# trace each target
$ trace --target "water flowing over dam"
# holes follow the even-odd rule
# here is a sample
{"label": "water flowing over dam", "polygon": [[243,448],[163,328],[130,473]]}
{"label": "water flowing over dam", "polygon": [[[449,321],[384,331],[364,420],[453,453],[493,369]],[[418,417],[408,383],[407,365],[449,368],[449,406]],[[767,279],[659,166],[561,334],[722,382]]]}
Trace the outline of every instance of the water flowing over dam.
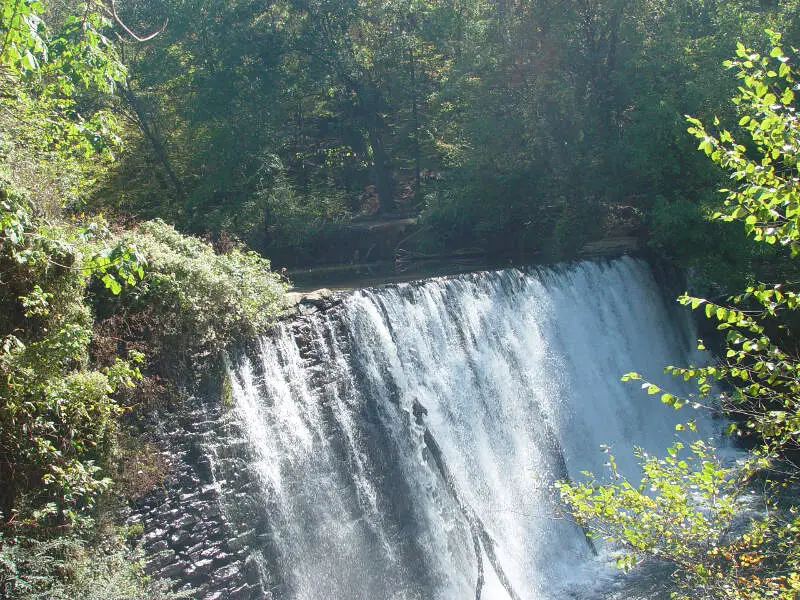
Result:
{"label": "water flowing over dam", "polygon": [[593,549],[580,528],[557,517],[552,484],[586,469],[603,474],[602,443],[614,446],[623,472],[637,475],[629,450],[635,444],[661,452],[673,439],[681,416],[641,392],[639,386],[621,383],[620,376],[633,369],[657,376],[665,365],[690,361],[694,342],[686,315],[668,306],[646,263],[627,258],[608,263],[587,262],[563,268],[523,271],[514,269],[363,290],[343,295],[341,308],[281,326],[274,336],[262,340],[259,354],[242,359],[231,373],[234,410],[249,444],[268,529],[260,537],[263,570],[276,597],[304,599],[507,599],[592,597],[597,576],[592,573]]}
{"label": "water flowing over dam", "polygon": [[231,362],[228,401],[203,399],[174,418],[162,419],[162,437],[170,451],[172,472],[161,493],[144,501],[132,520],[144,521],[149,572],[192,586],[197,599],[378,600],[489,600],[634,599],[652,595],[611,592],[616,580],[604,548],[589,542],[583,530],[559,516],[554,481],[580,477],[583,470],[605,475],[603,445],[611,445],[621,472],[638,481],[639,472],[631,451],[634,444],[660,453],[676,438],[675,424],[696,417],[700,436],[709,437],[717,428],[699,413],[678,413],[619,377],[633,369],[680,392],[680,384],[663,375],[664,365],[708,361],[694,349],[696,340],[688,313],[662,290],[645,261],[623,259],[547,268],[478,273],[336,294],[327,304],[280,323],[273,333]]}

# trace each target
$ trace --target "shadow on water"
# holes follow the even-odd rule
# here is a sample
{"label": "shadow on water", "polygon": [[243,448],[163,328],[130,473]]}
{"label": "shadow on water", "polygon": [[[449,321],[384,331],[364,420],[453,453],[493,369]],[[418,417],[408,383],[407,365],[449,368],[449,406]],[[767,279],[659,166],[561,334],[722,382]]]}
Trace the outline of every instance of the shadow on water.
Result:
{"label": "shadow on water", "polygon": [[285,274],[292,283],[296,292],[306,292],[322,288],[337,290],[346,290],[442,276],[450,276],[479,271],[499,269],[516,266],[539,266],[556,264],[570,259],[617,258],[626,255],[642,255],[640,241],[633,237],[609,237],[585,245],[566,256],[541,253],[523,253],[491,255],[480,249],[462,249],[449,254],[423,255],[395,250],[395,260],[364,263],[342,263],[319,266],[288,269]]}

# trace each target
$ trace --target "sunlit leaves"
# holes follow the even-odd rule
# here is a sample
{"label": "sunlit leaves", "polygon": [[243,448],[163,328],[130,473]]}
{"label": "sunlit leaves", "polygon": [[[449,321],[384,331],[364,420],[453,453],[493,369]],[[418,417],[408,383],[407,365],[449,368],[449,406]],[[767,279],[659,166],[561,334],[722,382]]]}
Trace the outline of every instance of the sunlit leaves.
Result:
{"label": "sunlit leaves", "polygon": [[[798,588],[786,578],[786,573],[796,573],[800,559],[790,532],[800,524],[799,519],[784,519],[776,513],[751,519],[742,518],[741,497],[746,494],[754,473],[768,462],[756,455],[744,464],[725,466],[712,447],[702,441],[689,444],[688,453],[683,443],[677,442],[668,448],[665,456],[660,458],[636,450],[644,474],[637,486],[624,479],[618,471],[612,455],[607,462],[612,485],[600,483],[587,473],[588,481],[581,483],[562,482],[557,486],[562,499],[570,508],[570,514],[594,536],[618,544],[617,566],[628,571],[642,558],[650,555],[674,564],[673,576],[678,587],[677,598],[696,598],[697,589],[706,590],[710,597],[755,598],[771,597],[789,600]],[[693,428],[693,422],[678,429]],[[737,527],[740,535],[729,535]]]}
{"label": "sunlit leaves", "polygon": [[[800,189],[797,157],[800,146],[800,134],[794,100],[796,49],[787,56],[779,34],[768,32],[773,46],[768,56],[761,56],[739,44],[736,59],[725,64],[735,70],[742,84],[735,101],[744,113],[738,124],[747,131],[761,158],[754,157],[743,145],[735,143],[731,134],[723,129],[717,139],[708,133],[698,119],[688,118],[690,132],[701,140],[701,145],[716,163],[730,172],[738,187],[725,190],[727,211],[714,214],[717,219],[742,222],[746,231],[755,241],[788,246],[795,257],[800,249]],[[706,317],[717,321],[717,328],[726,332],[725,362],[717,367],[695,370],[673,370],[673,374],[697,379],[702,396],[709,395],[708,378],[730,382],[737,387],[737,393],[723,396],[721,406],[747,418],[748,426],[779,446],[800,441],[796,419],[785,418],[784,414],[800,415],[800,405],[795,399],[800,393],[800,366],[794,357],[775,344],[766,333],[766,324],[771,321],[776,323],[787,314],[798,309],[798,296],[791,286],[756,284],[748,287],[743,294],[730,299],[727,306],[684,295],[679,300],[695,309],[703,305]],[[766,407],[784,407],[788,412],[766,410]]]}
{"label": "sunlit leaves", "polygon": [[93,1],[82,2],[72,7],[76,12],[63,14],[56,27],[49,28],[43,20],[44,6],[36,0],[2,0],[0,7],[0,69],[4,74],[0,81],[0,125],[4,130],[3,142],[13,147],[23,147],[28,160],[48,156],[47,162],[75,160],[100,152],[110,159],[119,143],[118,124],[112,112],[107,109],[107,102],[87,101],[90,96],[102,97],[113,92],[116,86],[124,80],[126,71],[119,59],[115,46],[105,34],[110,31],[111,21],[104,15],[102,4]]}
{"label": "sunlit leaves", "polygon": [[36,0],[2,0],[0,7],[0,64],[18,75],[39,69],[40,61],[48,60],[45,27],[39,15],[43,10],[42,4]]}
{"label": "sunlit leaves", "polygon": [[728,67],[736,70],[741,83],[735,102],[745,113],[739,121],[739,126],[745,129],[761,159],[752,158],[743,145],[736,143],[732,134],[724,129],[715,136],[709,133],[699,120],[688,117],[689,131],[700,141],[699,148],[730,173],[737,186],[725,190],[727,212],[716,213],[715,218],[726,221],[738,220],[744,223],[745,231],[757,241],[788,246],[795,256],[800,250],[800,192],[797,187],[800,132],[794,101],[795,97],[797,51],[792,49],[788,56],[780,45],[781,35],[769,31],[773,46],[769,56],[762,56],[746,48],[737,50],[738,59],[725,62]]}
{"label": "sunlit leaves", "polygon": [[[787,479],[774,481],[766,471],[800,443],[800,363],[796,350],[782,348],[769,334],[783,329],[796,314],[799,296],[792,285],[753,284],[741,294],[721,302],[684,295],[678,301],[710,319],[724,335],[724,358],[711,366],[666,367],[666,372],[696,385],[698,392],[682,399],[631,372],[623,380],[640,380],[642,389],[677,409],[686,404],[726,413],[736,421],[727,428],[729,434],[752,434],[762,445],[739,463],[723,464],[708,444],[694,441],[687,456],[680,441],[672,445],[662,459],[638,453],[644,476],[638,488],[621,478],[612,459],[608,462],[613,483],[562,483],[559,487],[562,498],[577,521],[596,534],[621,546],[623,553],[617,564],[627,570],[641,557],[657,557],[674,565],[679,598],[731,598],[760,600],[764,598],[795,599],[800,591],[800,556],[797,533],[800,524],[793,501],[781,506],[776,499],[776,489],[799,476],[796,465],[790,465]],[[794,101],[796,49],[788,56],[778,34],[767,31],[773,46],[767,57],[738,43],[735,58],[725,65],[737,69],[741,85],[734,101],[743,113],[738,124],[750,135],[749,149],[735,141],[734,136],[724,129],[711,136],[700,121],[687,116],[690,131],[699,141],[699,149],[730,173],[734,186],[726,192],[726,209],[715,214],[715,219],[740,222],[755,241],[787,246],[795,257],[800,251],[800,181],[797,156],[800,138]],[[746,513],[744,500],[757,478],[763,495],[755,513]],[[696,429],[693,421],[675,426],[678,432]]]}

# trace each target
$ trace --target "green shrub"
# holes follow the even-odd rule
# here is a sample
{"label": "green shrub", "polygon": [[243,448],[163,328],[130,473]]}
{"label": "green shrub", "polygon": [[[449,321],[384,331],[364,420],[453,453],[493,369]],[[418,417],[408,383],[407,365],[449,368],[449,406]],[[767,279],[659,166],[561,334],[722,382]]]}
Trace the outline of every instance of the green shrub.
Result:
{"label": "green shrub", "polygon": [[269,270],[269,262],[255,253],[236,246],[223,254],[216,254],[211,245],[196,238],[179,233],[172,227],[159,220],[145,223],[126,238],[146,258],[147,266],[144,276],[135,286],[127,286],[119,296],[110,295],[96,285],[94,302],[99,316],[109,327],[104,334],[115,339],[124,339],[131,346],[145,351],[150,361],[152,373],[182,383],[185,375],[200,375],[216,364],[222,351],[232,343],[250,339],[267,328],[274,320],[280,309],[285,286],[280,277]]}
{"label": "green shrub", "polygon": [[[176,385],[183,373],[198,374],[208,370],[229,344],[252,337],[266,328],[278,313],[283,285],[262,257],[235,247],[225,254],[215,254],[209,244],[180,234],[162,222],[146,223],[136,232],[112,234],[101,220],[89,223],[47,217],[18,192],[0,180],[0,456],[0,598],[161,598],[165,589],[144,577],[141,561],[114,533],[99,532],[95,518],[112,518],[116,511],[97,504],[112,489],[112,476],[122,479],[121,492],[133,495],[147,492],[139,485],[133,485],[125,461],[147,458],[150,485],[162,478],[165,467],[148,445],[125,443],[121,423],[126,398],[119,392],[141,379],[140,363],[151,373],[161,371]],[[104,329],[97,317],[113,322],[117,330]],[[103,334],[115,343],[103,347]],[[157,388],[144,387],[144,394]]]}
{"label": "green shrub", "polygon": [[130,547],[118,532],[106,532],[101,536],[94,536],[88,540],[72,534],[58,536],[43,540],[22,536],[8,538],[0,532],[0,599],[13,600],[171,600],[190,596],[190,592],[174,593],[169,591],[170,580],[152,580],[144,571],[144,557],[142,551]]}
{"label": "green shrub", "polygon": [[140,373],[134,364],[141,359],[139,353],[131,353],[127,362],[117,358],[100,370],[90,367],[88,349],[92,334],[91,311],[85,301],[86,284],[93,274],[119,286],[115,274],[126,265],[126,252],[112,265],[106,256],[119,250],[119,245],[103,248],[102,239],[73,224],[51,223],[38,214],[22,195],[0,182],[0,268],[4,276],[0,286],[0,341],[0,482],[0,515],[5,519],[64,525],[80,520],[97,495],[108,489],[111,481],[101,472],[101,463],[113,444],[120,408],[111,395],[120,387],[131,386]]}

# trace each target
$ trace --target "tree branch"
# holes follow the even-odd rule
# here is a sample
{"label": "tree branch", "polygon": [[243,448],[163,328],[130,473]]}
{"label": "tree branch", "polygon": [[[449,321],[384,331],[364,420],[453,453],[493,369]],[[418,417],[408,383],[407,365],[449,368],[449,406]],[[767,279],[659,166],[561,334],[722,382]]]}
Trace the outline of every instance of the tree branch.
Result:
{"label": "tree branch", "polygon": [[154,38],[164,31],[168,23],[169,19],[167,16],[162,26],[154,32],[148,35],[140,36],[135,33],[129,28],[118,14],[116,8],[116,0],[110,0],[109,4],[106,8],[114,22],[123,29],[123,31],[136,41],[141,43],[148,41]]}

